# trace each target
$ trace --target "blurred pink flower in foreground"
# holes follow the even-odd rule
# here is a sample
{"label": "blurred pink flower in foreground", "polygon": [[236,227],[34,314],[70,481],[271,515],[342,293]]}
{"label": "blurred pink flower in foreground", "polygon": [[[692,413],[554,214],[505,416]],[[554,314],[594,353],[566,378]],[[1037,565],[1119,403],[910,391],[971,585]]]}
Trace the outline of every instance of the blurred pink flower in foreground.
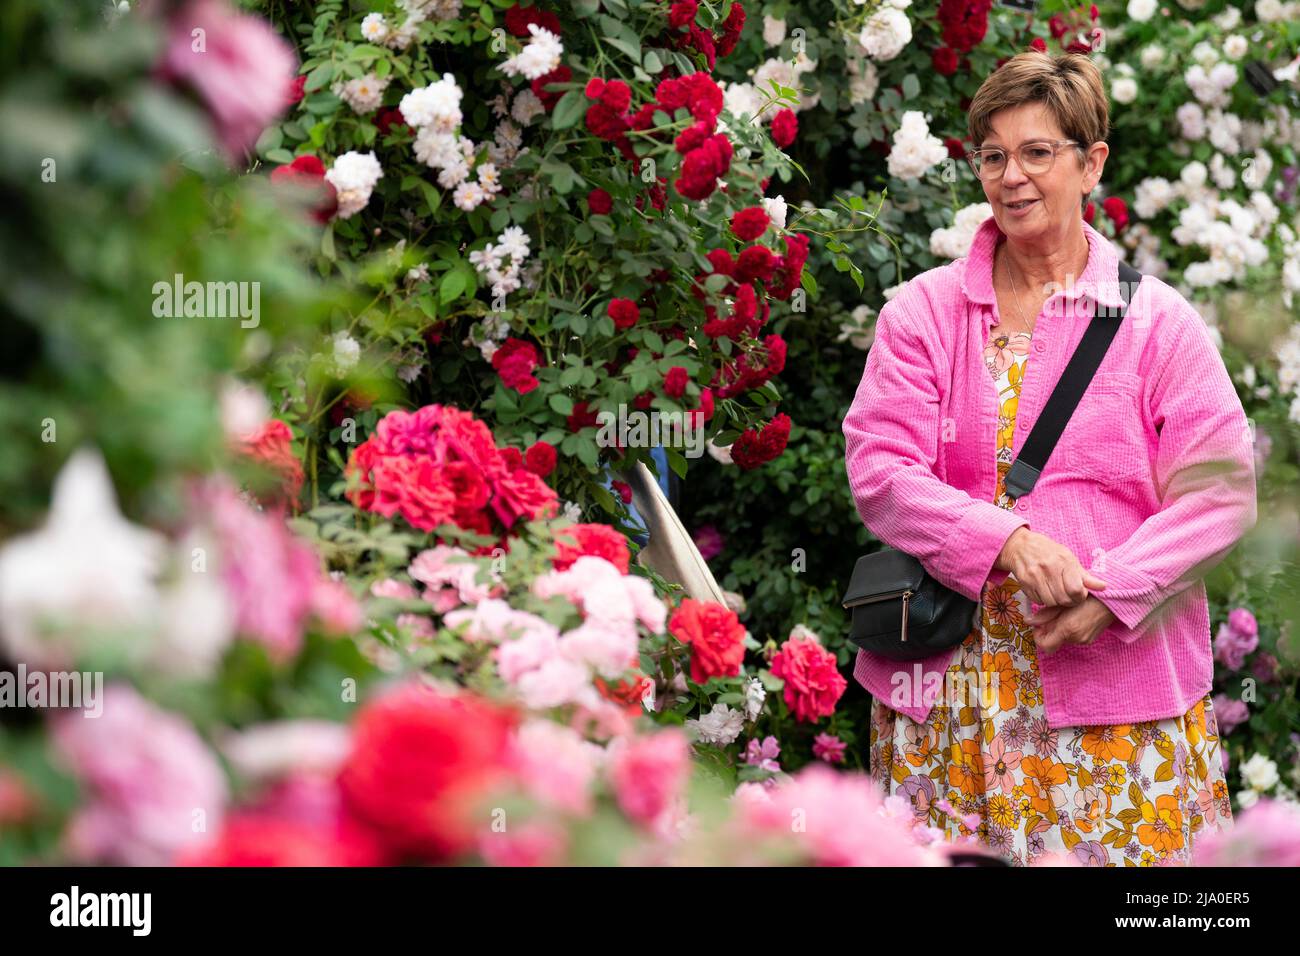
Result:
{"label": "blurred pink flower in foreground", "polygon": [[748,787],[736,790],[737,826],[752,835],[792,840],[806,852],[812,864],[828,866],[938,866],[946,864],[945,855],[936,848],[918,845],[904,817],[888,817],[874,781],[862,774],[839,772],[821,763],[809,765],[792,778],[768,789]]}
{"label": "blurred pink flower in foreground", "polygon": [[607,751],[608,776],[620,808],[631,818],[652,828],[662,823],[661,817],[674,812],[676,799],[682,792],[690,772],[689,744],[684,733],[676,729],[666,729],[649,735],[619,737],[611,743]]}
{"label": "blurred pink flower in foreground", "polygon": [[288,91],[297,71],[297,61],[291,47],[261,18],[239,12],[224,0],[191,0],[169,15],[165,50],[158,71],[163,78],[195,91],[209,113],[222,148],[231,164],[239,163],[264,130],[285,109]]}
{"label": "blurred pink flower in foreground", "polygon": [[185,719],[159,709],[127,685],[112,685],[104,689],[102,716],[88,719],[81,711],[60,713],[52,719],[52,735],[56,748],[83,786],[84,798],[64,837],[69,855],[78,861],[134,866],[168,865],[176,854],[220,828],[228,799],[227,783],[218,761]]}
{"label": "blurred pink flower in foreground", "polygon": [[1233,816],[1233,826],[1225,830],[1214,830],[1199,838],[1193,849],[1194,866],[1248,866],[1293,867],[1300,866],[1300,805],[1268,798]]}

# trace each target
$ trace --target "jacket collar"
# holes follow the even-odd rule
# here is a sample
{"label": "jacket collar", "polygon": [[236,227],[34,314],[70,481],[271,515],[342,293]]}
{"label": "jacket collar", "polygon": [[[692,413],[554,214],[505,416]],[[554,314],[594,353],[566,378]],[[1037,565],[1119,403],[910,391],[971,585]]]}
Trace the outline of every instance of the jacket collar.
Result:
{"label": "jacket collar", "polygon": [[[1118,254],[1109,240],[1085,221],[1081,223],[1089,244],[1089,254],[1084,273],[1072,284],[1053,294],[1069,300],[1078,299],[1086,295],[1106,306],[1119,307],[1123,301],[1119,293]],[[965,261],[962,289],[969,301],[992,306],[996,300],[992,281],[993,257],[997,244],[1005,237],[991,214],[978,228]]]}

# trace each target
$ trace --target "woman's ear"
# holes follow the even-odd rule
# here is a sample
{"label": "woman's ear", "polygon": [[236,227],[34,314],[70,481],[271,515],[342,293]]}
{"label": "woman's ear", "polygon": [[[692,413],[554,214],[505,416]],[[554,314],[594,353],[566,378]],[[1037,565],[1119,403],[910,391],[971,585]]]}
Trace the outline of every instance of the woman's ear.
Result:
{"label": "woman's ear", "polygon": [[1084,195],[1090,193],[1097,185],[1101,178],[1109,151],[1108,145],[1103,140],[1093,144],[1088,150],[1085,158],[1082,190]]}

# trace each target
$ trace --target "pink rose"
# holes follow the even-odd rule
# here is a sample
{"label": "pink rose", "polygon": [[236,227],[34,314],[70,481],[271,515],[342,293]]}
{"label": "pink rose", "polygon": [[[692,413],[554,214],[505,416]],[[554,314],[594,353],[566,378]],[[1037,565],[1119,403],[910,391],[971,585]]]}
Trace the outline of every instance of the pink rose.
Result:
{"label": "pink rose", "polygon": [[785,681],[784,700],[798,721],[813,722],[833,714],[837,703],[847,687],[847,680],[839,673],[835,655],[810,638],[798,638],[786,641],[772,660],[771,673]]}
{"label": "pink rose", "polygon": [[240,163],[264,130],[286,108],[286,92],[292,85],[298,66],[293,49],[262,19],[238,11],[221,0],[191,0],[168,18],[166,46],[158,72],[165,79],[193,90],[207,109],[224,152],[232,164]]}

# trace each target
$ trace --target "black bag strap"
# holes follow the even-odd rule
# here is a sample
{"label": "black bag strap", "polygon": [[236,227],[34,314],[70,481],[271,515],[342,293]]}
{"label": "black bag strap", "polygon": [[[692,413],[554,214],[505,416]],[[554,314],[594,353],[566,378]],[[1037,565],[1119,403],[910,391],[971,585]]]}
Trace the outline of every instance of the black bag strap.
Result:
{"label": "black bag strap", "polygon": [[1005,483],[1006,492],[1010,498],[1020,498],[1032,491],[1070,418],[1100,365],[1127,312],[1131,293],[1135,291],[1143,275],[1122,260],[1119,264],[1119,289],[1123,305],[1117,309],[1099,306],[1046,404],[1043,411],[1008,472]]}

